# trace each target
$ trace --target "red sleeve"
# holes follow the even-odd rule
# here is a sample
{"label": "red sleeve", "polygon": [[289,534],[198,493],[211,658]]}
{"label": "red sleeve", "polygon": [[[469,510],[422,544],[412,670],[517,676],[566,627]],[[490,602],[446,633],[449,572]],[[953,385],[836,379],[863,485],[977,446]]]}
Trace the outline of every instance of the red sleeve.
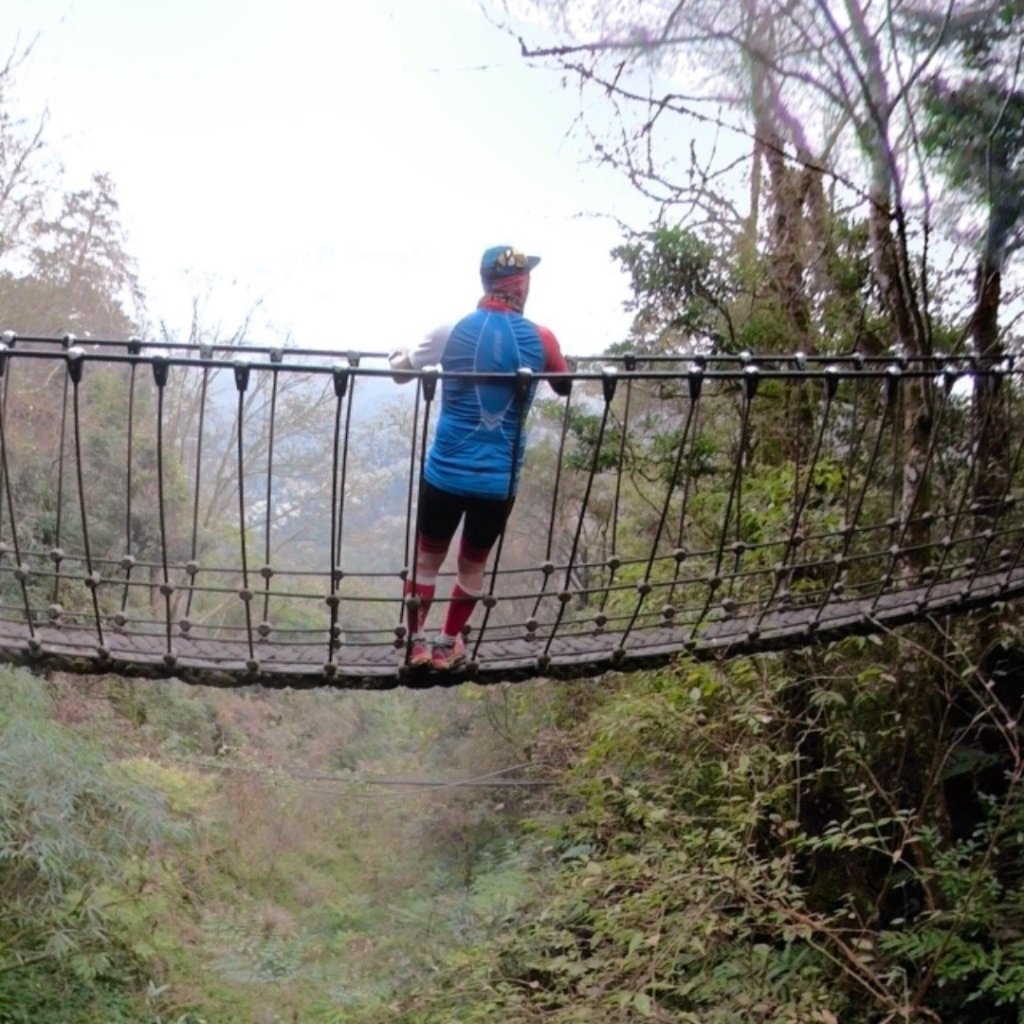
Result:
{"label": "red sleeve", "polygon": [[[558,373],[569,373],[570,369],[561,351],[557,340],[552,332],[547,328],[535,325],[543,345],[546,360],[543,372]],[[548,382],[555,393],[562,396],[567,396],[571,393],[572,383],[571,379],[559,379]]]}
{"label": "red sleeve", "polygon": [[559,343],[552,332],[546,327],[535,325],[542,342],[546,358],[544,372],[564,373],[570,370],[560,349]]}

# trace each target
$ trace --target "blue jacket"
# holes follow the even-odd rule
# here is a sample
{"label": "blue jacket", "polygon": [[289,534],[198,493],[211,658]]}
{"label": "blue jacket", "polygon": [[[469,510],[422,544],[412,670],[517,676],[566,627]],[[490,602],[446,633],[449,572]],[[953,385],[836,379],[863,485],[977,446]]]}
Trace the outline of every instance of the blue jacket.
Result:
{"label": "blue jacket", "polygon": [[[520,414],[525,422],[537,386],[533,384],[524,402],[516,399],[514,381],[487,382],[442,378],[442,409],[424,471],[425,479],[434,486],[450,493],[503,500],[516,493],[526,446],[525,428],[520,432],[518,450],[513,452]],[[539,372],[565,372],[568,368],[553,334],[500,303],[485,298],[478,309],[455,325],[448,337],[440,362],[444,372],[513,373],[523,367]]]}

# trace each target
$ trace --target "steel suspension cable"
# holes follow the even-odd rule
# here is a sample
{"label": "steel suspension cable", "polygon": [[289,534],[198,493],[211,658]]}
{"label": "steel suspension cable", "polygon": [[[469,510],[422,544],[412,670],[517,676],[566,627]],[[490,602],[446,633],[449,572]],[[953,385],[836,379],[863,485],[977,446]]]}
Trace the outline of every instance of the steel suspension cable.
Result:
{"label": "steel suspension cable", "polygon": [[[133,481],[133,451],[135,424],[135,405],[138,363],[132,362],[129,368],[128,416],[126,454],[125,542],[125,553],[121,563],[125,574],[120,605],[121,615],[120,622],[123,626],[130,588],[132,570],[135,564],[132,541]],[[129,354],[139,354],[141,350],[141,342],[137,342],[137,347],[128,347]]]}
{"label": "steel suspension cable", "polygon": [[251,603],[254,595],[249,583],[249,571],[247,554],[244,453],[245,397],[250,378],[250,365],[238,359],[233,366],[236,387],[238,394],[237,417],[237,458],[239,526],[239,550],[241,563],[242,587],[237,594],[244,604],[245,628],[249,660],[248,667],[251,672],[258,672],[258,663],[255,658]]}
{"label": "steel suspension cable", "polygon": [[[351,424],[353,409],[355,388],[359,377],[355,375],[350,375],[342,448],[338,503],[337,532],[336,548],[339,571],[340,567],[343,537],[345,502],[348,462],[351,434]],[[350,368],[358,368],[360,359],[359,353],[354,352],[349,354],[348,363]]]}
{"label": "steel suspension cable", "polygon": [[[941,431],[941,425],[948,411],[948,401],[942,404],[935,422],[931,426],[929,441],[923,465],[918,468],[918,476],[914,482],[910,502],[900,509],[898,538],[893,536],[886,568],[872,601],[869,614],[875,613],[882,597],[892,582],[893,573],[900,558],[904,553],[902,549],[910,526],[917,503],[929,474]],[[973,467],[969,467],[968,477],[973,476]]]}
{"label": "steel suspension cable", "polygon": [[[803,453],[802,436],[802,419],[804,392],[804,381],[802,377],[797,380],[797,393],[795,402],[792,397],[792,389],[787,389],[787,403],[790,407],[790,435],[792,439],[794,456],[793,493],[792,497],[794,509],[797,505],[800,488],[801,462]],[[796,368],[802,370],[806,368],[806,357],[801,351],[795,354]]]}
{"label": "steel suspension cable", "polygon": [[[510,460],[509,482],[506,497],[506,508],[515,497],[516,489],[518,461],[530,391],[534,386],[532,370],[522,367],[516,371],[514,398],[518,405],[518,413]],[[484,613],[480,628],[477,633],[470,660],[475,665],[478,652],[488,624],[491,612],[496,602],[494,591],[507,528],[507,516],[498,537],[488,590],[483,599]]]}
{"label": "steel suspension cable", "polygon": [[808,501],[832,409],[839,385],[838,368],[830,367],[826,369],[825,388],[825,404],[802,491],[794,496],[796,500],[789,533],[780,563],[775,569],[773,585],[767,600],[763,603],[754,628],[759,630],[767,613],[773,602],[783,581],[791,571],[789,561],[796,548],[796,538]]}
{"label": "steel suspension cable", "polygon": [[[926,604],[930,597],[947,562],[950,552],[953,548],[957,530],[967,508],[973,489],[983,435],[988,428],[993,409],[989,406],[981,423],[977,425],[963,485],[952,521],[948,526],[946,535],[943,539],[939,561],[922,600]],[[948,387],[951,391],[953,381],[949,381]]]}
{"label": "steel suspension cable", "polygon": [[337,522],[339,514],[339,488],[340,440],[342,417],[342,409],[349,382],[347,369],[336,367],[333,378],[335,397],[332,456],[329,573],[330,571],[329,593],[326,600],[329,610],[328,655],[325,669],[330,673],[334,668],[334,654],[340,638],[338,615],[340,600],[337,593],[341,578],[339,547],[340,541],[340,529]]}
{"label": "steel suspension cable", "polygon": [[[1000,593],[1004,592],[1009,587],[1014,571],[1019,568],[1024,557],[1024,529],[1020,529],[1020,538],[1016,549],[1000,584]],[[1019,466],[1021,455],[1024,450],[1024,433],[1022,435],[1015,462],[1015,468]],[[1008,480],[1004,501],[1008,498],[1012,489],[1012,474]]]}
{"label": "steel suspension cable", "polygon": [[617,382],[615,370],[607,366],[602,373],[602,385],[604,405],[585,490],[575,531],[562,590],[558,595],[559,605],[551,631],[547,637],[543,651],[538,661],[543,668],[549,660],[550,647],[556,635],[568,603],[572,596],[569,588],[580,538],[594,481],[599,463],[601,449]]}
{"label": "steel suspension cable", "polygon": [[844,525],[842,551],[834,560],[833,572],[828,586],[817,607],[815,618],[809,625],[810,630],[816,629],[820,623],[826,606],[839,585],[839,578],[848,567],[849,551],[856,529],[855,525],[860,515],[873,472],[879,456],[889,418],[898,406],[898,402],[902,371],[898,366],[890,366],[885,379],[885,398],[880,422],[862,485],[859,491],[852,518],[848,516]]}
{"label": "steel suspension cable", "polygon": [[[406,503],[403,571],[399,574],[403,582],[411,576],[415,585],[415,564],[418,548],[418,539],[412,513],[413,501],[417,478],[416,473],[416,455],[421,397],[423,393],[425,376],[419,376],[416,381],[416,389],[413,408],[413,420]],[[406,640],[406,661],[411,655],[411,637],[405,637],[405,629],[404,620],[407,603],[404,593],[400,603],[399,624],[396,628],[396,638]],[[426,421],[423,429],[420,479],[422,479],[423,462],[425,458],[428,427]],[[426,379],[430,380],[435,388],[437,379],[436,369],[426,371]],[[410,549],[414,558],[410,564]]]}
{"label": "steel suspension cable", "polygon": [[80,387],[84,365],[81,360],[82,350],[70,346],[67,355],[67,371],[72,383],[73,415],[73,429],[75,456],[75,464],[81,521],[83,548],[87,572],[85,582],[91,594],[98,645],[101,650],[105,649],[105,644],[99,604],[98,592],[101,581],[99,573],[94,570],[88,526],[84,482],[81,430]]}
{"label": "steel suspension cable", "polygon": [[726,541],[731,523],[733,506],[735,501],[742,472],[743,457],[749,443],[750,415],[759,380],[757,366],[747,366],[744,371],[740,433],[730,488],[725,510],[720,537],[716,550],[714,572],[707,582],[708,589],[703,608],[691,630],[690,638],[693,639],[710,610],[715,593],[722,583],[721,570],[725,551]]}
{"label": "steel suspension cable", "polygon": [[[416,524],[412,520],[412,492],[416,453],[416,423],[414,418],[413,442],[410,463],[410,482],[407,509],[406,538],[407,542],[405,572],[411,583],[411,592],[403,598],[402,609],[417,612],[421,605],[421,599],[417,591],[420,536]],[[416,406],[417,415],[421,392],[424,400],[423,428],[420,440],[420,449],[418,489],[421,494],[424,480],[431,407],[436,394],[438,371],[436,367],[426,370],[418,383]],[[408,668],[412,652],[413,634],[401,621],[395,635],[404,638],[404,666]],[[408,559],[408,538],[410,530],[413,530],[412,559],[411,566]],[[417,517],[420,508],[417,501]]]}
{"label": "steel suspension cable", "polygon": [[[688,554],[684,544],[686,516],[692,491],[696,491],[696,480],[694,472],[694,466],[697,444],[700,432],[701,405],[697,403],[694,413],[693,431],[689,453],[687,459],[676,539],[675,560],[672,585],[669,590],[668,605],[674,604],[676,586],[678,582],[682,564]],[[707,362],[702,358],[698,358],[693,361],[690,372],[699,371],[703,374]]]}
{"label": "steel suspension cable", "polygon": [[[261,622],[259,628],[260,637],[269,635],[270,630],[269,615],[270,589],[271,579],[274,572],[271,559],[271,546],[273,498],[274,458],[276,427],[276,414],[279,380],[278,372],[272,371],[268,432],[267,473],[265,496],[264,540],[264,560],[260,571],[264,584]],[[271,363],[280,364],[283,359],[283,350],[279,348],[270,352]]]}
{"label": "steel suspension cable", "polygon": [[555,470],[555,474],[545,548],[545,559],[541,567],[542,576],[541,587],[536,595],[531,613],[527,621],[527,628],[532,633],[537,628],[536,616],[549,581],[554,571],[552,557],[554,534],[564,457],[570,418],[572,395],[571,390],[566,399],[563,415]]}
{"label": "steel suspension cable", "polygon": [[[903,429],[906,419],[905,412],[906,404],[905,389],[901,387],[898,391],[897,403],[898,407],[892,421],[892,457],[889,523],[895,523],[899,521],[898,511],[903,487],[903,462],[902,458],[903,440]],[[902,370],[902,364],[898,364]]]}
{"label": "steel suspension cable", "polygon": [[196,585],[195,581],[199,570],[198,555],[198,523],[202,478],[202,461],[204,442],[207,398],[209,383],[210,367],[204,363],[212,356],[212,351],[204,346],[200,351],[200,355],[204,362],[202,369],[200,384],[193,495],[190,556],[186,569],[188,577],[188,588],[185,611],[185,621],[189,620]]}
{"label": "steel suspension cable", "polygon": [[621,636],[619,650],[624,656],[626,643],[633,629],[647,596],[651,592],[650,579],[658,548],[667,518],[674,489],[680,473],[684,453],[688,447],[688,436],[694,422],[703,384],[703,368],[692,368],[689,374],[689,403],[683,433],[678,444],[672,472],[666,492],[665,498],[645,569],[642,581],[638,586],[638,598],[628,623]]}
{"label": "steel suspension cable", "polygon": [[157,391],[156,427],[156,445],[158,510],[161,550],[162,581],[159,590],[164,599],[164,617],[166,648],[164,660],[172,668],[175,661],[172,636],[171,597],[173,593],[169,572],[164,475],[164,451],[163,438],[164,404],[165,392],[169,374],[169,364],[165,358],[157,355],[151,364]]}
{"label": "steel suspension cable", "polygon": [[22,598],[26,624],[29,630],[29,642],[31,650],[37,650],[39,646],[27,587],[28,571],[22,562],[15,513],[7,446],[7,419],[6,386],[9,376],[4,372],[9,369],[8,360],[9,352],[6,344],[0,344],[0,376],[4,377],[5,383],[4,394],[5,400],[0,408],[0,477],[3,483],[4,495],[10,528],[15,560],[14,576],[19,585]]}
{"label": "steel suspension cable", "polygon": [[[5,330],[0,338],[0,357],[7,372],[3,375],[2,391],[0,395],[0,416],[5,416],[8,402],[8,396],[11,373],[7,358],[10,351],[15,347],[17,339],[16,332]],[[4,503],[0,500],[0,543],[3,539],[3,521]],[[5,485],[6,472],[0,465],[0,489]]]}
{"label": "steel suspension cable", "polygon": [[[55,566],[52,596],[52,601],[55,605],[59,599],[60,571],[63,554],[61,544],[63,520],[64,490],[64,472],[66,456],[66,430],[70,381],[70,374],[64,374],[59,435],[57,469],[57,486],[54,533],[54,543],[50,554]],[[75,342],[74,336],[69,334],[63,337],[62,344],[65,352],[69,351]]]}
{"label": "steel suspension cable", "polygon": [[[625,398],[618,456],[615,488],[613,504],[611,556],[606,560],[609,572],[608,584],[603,593],[599,606],[601,613],[605,609],[610,590],[614,583],[616,571],[621,565],[617,544],[620,501],[626,442],[628,434],[633,380],[627,377],[625,388]],[[631,374],[636,368],[636,356],[629,353],[624,362],[624,370]]]}
{"label": "steel suspension cable", "polygon": [[849,522],[852,496],[852,466],[856,463],[859,452],[859,447],[864,435],[865,431],[858,428],[858,416],[862,383],[861,378],[855,378],[852,382],[853,397],[851,409],[851,421],[850,434],[854,441],[848,456],[848,464],[851,468],[851,471],[846,473],[845,486],[844,518]]}
{"label": "steel suspension cable", "polygon": [[[744,469],[746,465],[749,445],[749,433],[745,442],[741,442],[738,463],[738,472],[735,477],[736,487],[735,538],[732,546],[733,554],[733,568],[729,578],[729,597],[733,596],[742,556],[747,547],[743,539],[743,485],[745,477]],[[741,364],[748,375],[745,379],[745,388],[747,381],[754,381],[753,386],[756,391],[759,369],[751,363],[750,355],[744,352],[741,356]]]}
{"label": "steel suspension cable", "polygon": [[[1022,455],[1024,451],[1024,432],[1021,438],[1009,468],[999,501],[999,511],[996,515],[997,519],[1001,518],[1004,510],[1008,507],[1014,479],[1016,478],[1020,468]],[[984,546],[977,560],[967,587],[972,588],[996,535],[994,527],[985,532],[989,535],[984,537]],[[1017,556],[1011,564],[1011,574],[1013,566],[1021,557],[1019,552]],[[1024,533],[1021,535],[1021,547],[1024,551]],[[1005,581],[1000,587],[1005,587]]]}

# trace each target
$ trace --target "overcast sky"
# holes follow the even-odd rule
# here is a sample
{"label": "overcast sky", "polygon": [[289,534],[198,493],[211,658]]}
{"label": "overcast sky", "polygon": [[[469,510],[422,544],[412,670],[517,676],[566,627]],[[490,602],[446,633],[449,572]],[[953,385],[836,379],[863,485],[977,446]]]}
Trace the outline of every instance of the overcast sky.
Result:
{"label": "overcast sky", "polygon": [[161,4],[136,0],[4,0],[0,17],[0,42],[38,41],[19,75],[16,97],[22,114],[49,109],[48,139],[76,185],[97,170],[111,174],[118,190],[123,218],[155,318],[187,323],[190,297],[210,292],[207,317],[229,321],[258,299],[279,335],[304,346],[385,349],[415,341],[430,325],[468,313],[479,295],[476,267],[482,248],[506,242],[542,255],[527,312],[553,329],[567,352],[592,353],[623,337],[628,320],[621,308],[627,284],[608,253],[621,237],[614,216],[641,227],[652,213],[615,173],[592,165],[583,135],[571,131],[579,99],[551,70],[532,68],[519,56],[518,43],[489,22],[471,0],[381,0],[343,5],[301,0],[182,0]]}

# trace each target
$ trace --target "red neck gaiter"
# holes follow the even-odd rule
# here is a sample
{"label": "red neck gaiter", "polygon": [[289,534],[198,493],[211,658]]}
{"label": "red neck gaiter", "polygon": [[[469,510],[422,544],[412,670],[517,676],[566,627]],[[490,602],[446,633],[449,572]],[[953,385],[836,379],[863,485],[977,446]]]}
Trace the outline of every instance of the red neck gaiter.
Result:
{"label": "red neck gaiter", "polygon": [[528,273],[523,273],[495,279],[485,282],[486,293],[480,304],[482,305],[506,307],[520,313],[523,312],[529,289],[529,277]]}

